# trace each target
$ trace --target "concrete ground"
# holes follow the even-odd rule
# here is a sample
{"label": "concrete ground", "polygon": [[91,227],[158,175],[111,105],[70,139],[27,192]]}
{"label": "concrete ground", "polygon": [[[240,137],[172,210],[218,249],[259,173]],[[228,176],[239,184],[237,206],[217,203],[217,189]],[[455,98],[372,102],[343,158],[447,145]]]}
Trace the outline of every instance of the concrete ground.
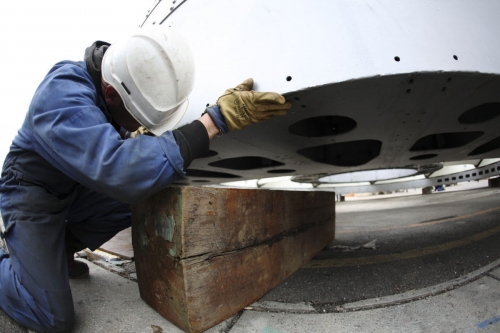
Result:
{"label": "concrete ground", "polygon": [[[444,192],[421,195],[417,192],[349,198],[344,202],[337,202],[337,239],[321,252],[309,263],[248,308],[207,332],[246,332],[271,333],[316,332],[500,332],[500,225],[498,217],[500,210],[500,189],[485,188],[485,183],[473,182],[447,188]],[[136,282],[89,262],[91,269],[90,279],[71,281],[78,324],[73,331],[78,333],[97,332],[182,332],[141,301]],[[0,333],[26,332],[0,311]]]}

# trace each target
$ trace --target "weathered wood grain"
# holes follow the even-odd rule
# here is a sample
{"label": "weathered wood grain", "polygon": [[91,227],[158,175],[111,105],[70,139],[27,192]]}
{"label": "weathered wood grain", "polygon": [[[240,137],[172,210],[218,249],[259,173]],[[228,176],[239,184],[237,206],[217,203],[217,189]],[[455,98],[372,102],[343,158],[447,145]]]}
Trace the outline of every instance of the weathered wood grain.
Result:
{"label": "weathered wood grain", "polygon": [[157,194],[133,208],[133,241],[141,297],[158,312],[182,329],[189,332],[201,332],[234,315],[244,307],[254,302],[302,266],[334,238],[334,192],[306,192],[232,189],[189,187],[172,187]]}

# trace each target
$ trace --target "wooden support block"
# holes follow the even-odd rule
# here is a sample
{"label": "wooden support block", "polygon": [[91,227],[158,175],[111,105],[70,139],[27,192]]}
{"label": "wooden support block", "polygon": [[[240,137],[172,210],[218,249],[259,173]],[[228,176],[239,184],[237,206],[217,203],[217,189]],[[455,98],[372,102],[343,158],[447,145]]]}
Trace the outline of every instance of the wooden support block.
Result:
{"label": "wooden support block", "polygon": [[133,207],[132,234],[138,281],[141,297],[160,314],[185,331],[194,333],[203,331],[234,315],[246,306],[253,303],[298,269],[334,239],[335,227],[335,194],[331,192],[280,191],[198,187],[170,187]]}

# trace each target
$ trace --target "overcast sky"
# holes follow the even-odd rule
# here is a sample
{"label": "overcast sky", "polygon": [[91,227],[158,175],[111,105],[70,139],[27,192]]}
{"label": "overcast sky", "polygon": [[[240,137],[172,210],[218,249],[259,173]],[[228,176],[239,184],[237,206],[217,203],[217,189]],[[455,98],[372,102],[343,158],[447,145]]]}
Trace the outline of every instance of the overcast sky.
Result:
{"label": "overcast sky", "polygon": [[23,121],[33,94],[44,76],[56,62],[63,60],[83,60],[84,49],[97,40],[112,42],[134,31],[143,21],[147,13],[154,6],[155,0],[25,0],[21,1],[3,0],[0,3],[0,64],[1,68],[0,111],[0,162],[2,166],[11,143]]}

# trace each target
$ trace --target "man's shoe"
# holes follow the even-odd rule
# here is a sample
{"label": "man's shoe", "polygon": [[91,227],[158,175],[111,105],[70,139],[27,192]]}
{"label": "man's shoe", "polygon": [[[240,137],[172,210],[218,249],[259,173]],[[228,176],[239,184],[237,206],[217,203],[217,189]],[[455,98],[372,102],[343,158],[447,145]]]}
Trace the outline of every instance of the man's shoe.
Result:
{"label": "man's shoe", "polygon": [[79,279],[89,276],[89,267],[83,262],[75,260],[74,254],[79,251],[80,251],[87,247],[77,238],[73,234],[66,226],[65,239],[65,244],[67,260],[68,271],[68,275],[70,279]]}
{"label": "man's shoe", "polygon": [[70,279],[80,279],[89,276],[89,268],[87,264],[81,261],[79,261],[75,260],[74,255],[75,254],[67,254],[68,258],[68,275]]}

